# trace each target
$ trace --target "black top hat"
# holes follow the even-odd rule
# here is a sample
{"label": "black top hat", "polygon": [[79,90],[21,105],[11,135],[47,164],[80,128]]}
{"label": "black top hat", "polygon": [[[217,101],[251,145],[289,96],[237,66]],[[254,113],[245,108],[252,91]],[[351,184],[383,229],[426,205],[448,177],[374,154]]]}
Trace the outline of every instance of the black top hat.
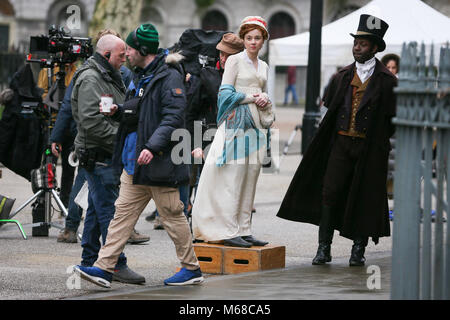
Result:
{"label": "black top hat", "polygon": [[385,50],[386,46],[385,42],[384,42],[383,38],[389,26],[386,22],[374,16],[368,15],[363,13],[360,17],[359,25],[356,34],[349,33],[355,38],[363,37],[367,37],[375,41],[378,46],[378,52],[381,52]]}

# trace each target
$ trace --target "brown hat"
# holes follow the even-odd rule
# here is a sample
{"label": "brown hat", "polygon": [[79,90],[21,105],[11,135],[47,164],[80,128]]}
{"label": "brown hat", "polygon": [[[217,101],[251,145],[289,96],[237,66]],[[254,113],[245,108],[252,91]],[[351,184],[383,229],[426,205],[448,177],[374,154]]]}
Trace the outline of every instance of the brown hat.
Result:
{"label": "brown hat", "polygon": [[223,35],[222,39],[215,48],[219,50],[229,54],[235,54],[240,52],[244,50],[244,45],[243,40],[233,33],[227,33]]}

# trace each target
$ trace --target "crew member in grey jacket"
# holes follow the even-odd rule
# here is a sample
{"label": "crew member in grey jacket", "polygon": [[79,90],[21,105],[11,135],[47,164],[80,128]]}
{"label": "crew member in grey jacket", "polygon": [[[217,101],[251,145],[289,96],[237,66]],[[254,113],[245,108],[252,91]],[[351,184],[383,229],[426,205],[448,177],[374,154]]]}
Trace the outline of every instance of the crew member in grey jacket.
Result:
{"label": "crew member in grey jacket", "polygon": [[[72,113],[77,126],[77,135],[75,139],[75,151],[80,161],[79,168],[84,171],[89,185],[88,209],[85,220],[81,245],[83,249],[81,266],[92,266],[97,259],[101,245],[99,238],[105,243],[109,224],[114,217],[115,209],[114,204],[119,192],[119,178],[111,166],[112,154],[119,123],[105,116],[99,112],[99,105],[102,95],[109,95],[113,97],[114,103],[121,104],[124,100],[126,90],[119,71],[125,60],[126,45],[123,40],[113,35],[106,35],[98,40],[95,54],[87,60],[86,64],[79,68],[74,76],[74,86],[71,99],[72,105]],[[146,279],[127,267],[125,254],[121,253],[114,270],[113,280],[129,283],[143,283]]]}

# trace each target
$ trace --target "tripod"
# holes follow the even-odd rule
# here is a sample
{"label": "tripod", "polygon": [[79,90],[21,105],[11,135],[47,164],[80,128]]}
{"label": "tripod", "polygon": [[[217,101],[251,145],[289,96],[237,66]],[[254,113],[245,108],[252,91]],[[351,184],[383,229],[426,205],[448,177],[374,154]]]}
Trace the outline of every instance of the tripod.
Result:
{"label": "tripod", "polygon": [[302,125],[301,124],[297,124],[299,125],[296,125],[290,136],[288,140],[285,144],[282,155],[281,155],[279,163],[278,170],[279,171],[281,164],[282,161],[287,154],[288,152],[288,150],[294,139],[298,131],[302,129]]}
{"label": "tripod", "polygon": [[[53,156],[51,150],[51,143],[50,138],[52,129],[55,121],[52,115],[52,106],[48,106],[49,117],[47,122],[46,131],[47,146],[44,153],[44,160],[45,176],[48,181],[42,185],[36,193],[10,215],[10,220],[33,201],[39,197],[43,198],[44,206],[44,222],[40,222],[22,225],[25,226],[49,228],[52,227],[59,229],[64,229],[64,227],[51,221],[52,203],[52,198],[54,199],[66,218],[68,215],[67,210],[56,192],[56,174],[53,170]],[[61,66],[56,78],[58,89],[56,93],[58,105],[61,103],[65,88],[65,73],[62,66]],[[47,86],[49,94],[53,76],[54,62],[45,60],[38,60],[28,59],[28,62],[39,62],[42,68],[47,68],[48,85]]]}

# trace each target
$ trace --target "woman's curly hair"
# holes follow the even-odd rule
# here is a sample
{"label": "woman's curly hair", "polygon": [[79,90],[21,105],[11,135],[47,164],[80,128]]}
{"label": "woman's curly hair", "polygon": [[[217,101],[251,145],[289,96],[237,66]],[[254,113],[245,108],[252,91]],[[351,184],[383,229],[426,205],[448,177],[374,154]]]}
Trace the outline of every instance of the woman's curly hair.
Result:
{"label": "woman's curly hair", "polygon": [[256,29],[260,30],[262,34],[264,40],[267,40],[268,38],[268,32],[263,28],[262,27],[255,24],[245,24],[244,26],[243,24],[239,31],[239,37],[244,40],[245,34]]}

